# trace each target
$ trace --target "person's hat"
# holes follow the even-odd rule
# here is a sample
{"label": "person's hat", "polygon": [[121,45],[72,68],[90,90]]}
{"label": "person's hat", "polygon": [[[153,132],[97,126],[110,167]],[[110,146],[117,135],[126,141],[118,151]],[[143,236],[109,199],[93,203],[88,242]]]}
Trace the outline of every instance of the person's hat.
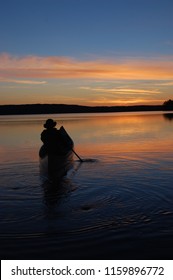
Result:
{"label": "person's hat", "polygon": [[51,128],[55,127],[57,123],[51,119],[48,119],[44,125],[45,128]]}

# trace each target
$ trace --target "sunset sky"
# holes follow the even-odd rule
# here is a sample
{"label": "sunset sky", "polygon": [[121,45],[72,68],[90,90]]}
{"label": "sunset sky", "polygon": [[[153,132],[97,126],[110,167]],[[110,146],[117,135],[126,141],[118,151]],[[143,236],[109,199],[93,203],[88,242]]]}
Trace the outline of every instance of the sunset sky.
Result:
{"label": "sunset sky", "polygon": [[96,106],[101,105],[161,104],[168,99],[173,99],[173,0],[167,0],[1,0],[0,11],[0,104],[55,103],[75,104]]}

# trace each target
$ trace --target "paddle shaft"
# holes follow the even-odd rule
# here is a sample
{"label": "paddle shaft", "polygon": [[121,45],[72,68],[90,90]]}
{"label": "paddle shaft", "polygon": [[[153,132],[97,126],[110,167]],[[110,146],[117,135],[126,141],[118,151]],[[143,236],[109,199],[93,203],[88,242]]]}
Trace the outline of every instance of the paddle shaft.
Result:
{"label": "paddle shaft", "polygon": [[72,149],[73,153],[78,157],[81,162],[83,162],[83,161],[79,155],[73,150],[75,149]]}

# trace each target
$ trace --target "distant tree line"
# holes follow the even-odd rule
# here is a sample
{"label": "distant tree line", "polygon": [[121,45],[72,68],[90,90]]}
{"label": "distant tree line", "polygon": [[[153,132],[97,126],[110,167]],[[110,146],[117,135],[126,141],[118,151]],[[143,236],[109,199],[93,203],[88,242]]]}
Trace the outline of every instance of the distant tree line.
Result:
{"label": "distant tree line", "polygon": [[13,115],[40,114],[51,114],[72,113],[89,113],[110,112],[124,112],[151,111],[158,111],[173,110],[173,100],[170,99],[166,101],[161,105],[146,105],[124,106],[86,106],[78,105],[56,104],[32,104],[10,105],[0,105],[0,115]]}
{"label": "distant tree line", "polygon": [[33,104],[11,105],[0,105],[0,115],[14,115],[39,114],[51,114],[72,113],[89,113],[110,112],[121,112],[152,111],[157,111],[166,109],[167,111],[167,104],[168,103],[164,102],[164,105],[146,105],[124,106],[86,106],[78,105],[56,104]]}

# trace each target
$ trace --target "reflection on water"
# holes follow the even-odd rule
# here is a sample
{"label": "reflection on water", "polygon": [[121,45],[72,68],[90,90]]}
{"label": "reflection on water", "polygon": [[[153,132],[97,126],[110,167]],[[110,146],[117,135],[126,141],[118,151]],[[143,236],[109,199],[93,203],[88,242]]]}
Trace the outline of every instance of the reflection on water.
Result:
{"label": "reflection on water", "polygon": [[57,183],[42,180],[39,171],[39,164],[38,153],[41,143],[39,136],[44,122],[47,116],[12,117],[1,117],[0,122],[2,136],[0,144],[0,151],[1,161],[0,166],[1,178],[0,185],[1,197],[0,228],[1,258],[14,259],[80,259],[112,259],[149,258],[172,259],[173,235],[173,144],[173,122],[167,120],[163,114],[156,113],[120,114],[65,115],[51,116],[57,120],[59,126],[63,125],[74,139],[76,152],[84,159],[95,159],[81,164],[76,157],[74,167],[62,181]]}
{"label": "reflection on water", "polygon": [[173,113],[165,113],[164,115],[165,119],[170,120],[168,121],[172,121],[173,119]]}
{"label": "reflection on water", "polygon": [[54,181],[52,182],[47,180],[42,182],[43,194],[43,201],[46,206],[51,209],[55,207],[61,203],[63,203],[65,199],[68,199],[70,193],[76,190],[76,188],[75,184],[73,184],[72,180],[69,178],[64,177],[61,181]]}

